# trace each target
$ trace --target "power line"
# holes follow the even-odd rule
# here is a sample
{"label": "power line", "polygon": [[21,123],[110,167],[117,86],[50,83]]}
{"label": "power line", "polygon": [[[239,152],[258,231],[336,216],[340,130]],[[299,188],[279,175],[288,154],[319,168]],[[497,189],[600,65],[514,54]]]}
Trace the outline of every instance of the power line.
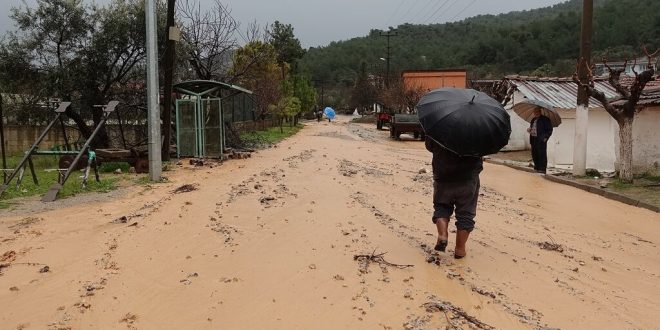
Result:
{"label": "power line", "polygon": [[412,9],[422,0],[416,0],[416,2],[409,7],[408,8],[407,12],[401,17],[404,18],[408,16],[411,13]]}
{"label": "power line", "polygon": [[464,12],[476,2],[476,0],[472,0],[469,4],[460,11],[453,17],[448,21],[454,21],[454,19],[455,19]]}
{"label": "power line", "polygon": [[248,42],[247,38],[243,35],[239,27],[240,27],[240,24],[235,20],[231,14],[225,7],[222,3],[218,1],[218,5],[219,5],[221,10],[224,11],[227,16],[231,19],[233,23],[237,26],[236,31],[246,44],[248,43]]}
{"label": "power line", "polygon": [[[451,8],[457,3],[458,3],[458,0],[455,0],[449,4],[450,5],[446,7],[444,12],[439,16],[438,17],[438,22],[442,22],[442,18],[441,20],[440,18],[444,17],[446,13],[448,13]],[[427,21],[429,22],[434,18],[432,17],[436,15],[434,13],[433,16],[432,15],[431,20]]]}
{"label": "power line", "polygon": [[406,1],[407,0],[402,0],[393,12],[389,19],[387,20],[385,25],[386,27],[389,26],[393,18],[395,17],[399,10]]}
{"label": "power line", "polygon": [[426,16],[424,20],[420,21],[421,22],[424,24],[426,23],[442,9],[449,1],[450,0],[445,0],[442,4],[433,11],[430,15]]}
{"label": "power line", "polygon": [[435,0],[431,0],[425,5],[427,6],[422,7],[413,17],[410,21],[417,21],[413,18],[417,17],[420,17],[424,15],[430,11],[440,2]]}

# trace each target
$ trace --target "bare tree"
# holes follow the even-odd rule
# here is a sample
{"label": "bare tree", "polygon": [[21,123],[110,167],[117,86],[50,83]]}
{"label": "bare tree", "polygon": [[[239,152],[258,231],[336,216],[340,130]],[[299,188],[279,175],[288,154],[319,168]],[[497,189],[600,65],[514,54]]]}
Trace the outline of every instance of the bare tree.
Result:
{"label": "bare tree", "polygon": [[220,0],[215,0],[210,11],[202,10],[200,3],[194,0],[184,0],[179,2],[178,9],[179,18],[183,25],[182,30],[182,37],[185,43],[184,47],[190,65],[199,79],[212,80],[225,80],[231,66],[233,51],[239,46],[235,37],[239,27],[236,21],[232,17],[228,8],[222,4]]}
{"label": "bare tree", "polygon": [[608,69],[610,73],[608,81],[620,95],[614,98],[608,98],[603,92],[598,90],[594,87],[593,74],[590,67],[588,71],[589,83],[584,83],[579,80],[577,73],[581,65],[590,65],[582,58],[578,63],[578,67],[572,79],[579,85],[586,87],[589,96],[593,97],[601,103],[606,111],[616,120],[619,126],[619,137],[620,141],[619,150],[619,178],[625,182],[633,182],[633,171],[632,167],[633,155],[633,139],[632,135],[634,116],[642,109],[637,105],[647,83],[651,81],[655,80],[655,69],[653,64],[653,58],[659,54],[660,50],[656,50],[654,53],[650,54],[645,46],[642,46],[644,52],[648,58],[649,67],[644,71],[640,73],[636,72],[633,64],[633,72],[635,77],[632,83],[629,87],[623,86],[620,80],[621,75],[624,71],[628,61],[625,62],[623,68],[619,69],[611,68],[607,63],[607,59],[603,57],[603,62]]}
{"label": "bare tree", "polygon": [[407,86],[401,78],[391,80],[389,85],[390,86],[382,90],[379,96],[380,101],[388,108],[393,109],[397,112],[400,113],[406,110],[413,111],[416,105],[424,94],[425,95],[428,91],[422,87],[417,85]]}

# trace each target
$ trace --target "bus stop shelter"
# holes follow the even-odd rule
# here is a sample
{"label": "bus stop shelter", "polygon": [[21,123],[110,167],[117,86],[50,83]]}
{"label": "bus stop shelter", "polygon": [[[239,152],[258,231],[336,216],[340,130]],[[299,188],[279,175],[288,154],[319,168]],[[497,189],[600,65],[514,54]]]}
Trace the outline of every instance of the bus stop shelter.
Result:
{"label": "bus stop shelter", "polygon": [[254,100],[251,91],[238,86],[215,81],[203,80],[196,80],[178,83],[173,86],[175,92],[179,94],[176,101],[176,131],[177,157],[221,157],[226,147],[225,133],[226,129],[226,123],[254,120]]}

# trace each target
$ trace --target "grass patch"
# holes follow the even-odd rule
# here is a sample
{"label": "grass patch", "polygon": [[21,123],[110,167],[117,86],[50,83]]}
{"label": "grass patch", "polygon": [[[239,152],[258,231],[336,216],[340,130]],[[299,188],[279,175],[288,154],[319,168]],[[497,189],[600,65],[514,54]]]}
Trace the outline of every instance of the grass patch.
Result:
{"label": "grass patch", "polygon": [[99,168],[99,172],[104,173],[111,173],[117,170],[117,169],[121,169],[122,173],[128,173],[130,166],[131,165],[125,162],[103,162]]}
{"label": "grass patch", "polygon": [[[22,197],[28,197],[36,195],[42,195],[46,193],[51,185],[57,182],[58,178],[58,171],[45,171],[58,168],[58,158],[54,156],[34,156],[33,159],[35,170],[39,184],[34,183],[28,166],[26,167],[21,185],[16,187],[17,178],[13,179],[9,187],[0,197],[0,208],[6,208],[11,205],[6,200]],[[107,177],[101,176],[101,181],[96,183],[93,172],[91,171],[87,187],[83,188],[80,177],[83,172],[77,171],[72,173],[64,186],[58,195],[60,197],[69,197],[80,193],[89,192],[108,192],[117,188],[120,177]],[[20,156],[8,157],[7,164],[9,168],[13,168],[17,165],[21,158]]]}
{"label": "grass patch", "polygon": [[0,199],[0,210],[5,209],[7,209],[11,207],[12,205],[13,204],[6,201],[1,201]]}
{"label": "grass patch", "polygon": [[262,145],[274,144],[279,142],[289,137],[294,135],[304,127],[303,125],[292,126],[284,126],[281,132],[280,127],[272,127],[265,130],[259,130],[251,132],[247,132],[240,135],[241,140],[245,142],[250,145]]}
{"label": "grass patch", "polygon": [[624,190],[629,189],[635,187],[634,183],[630,183],[624,182],[618,179],[614,179],[616,180],[612,180],[608,185],[608,187],[609,187],[616,190]]}
{"label": "grass patch", "polygon": [[[20,186],[16,188],[16,179],[12,180],[10,186],[0,197],[0,201],[4,201],[15,198],[24,197],[28,197],[36,195],[42,195],[46,193],[51,185],[57,182],[58,177],[58,173],[55,171],[46,172],[35,169],[39,183],[38,185],[34,183],[30,174],[27,170]],[[99,183],[95,181],[93,173],[89,176],[87,187],[83,188],[80,177],[83,172],[76,172],[71,175],[58,195],[60,197],[67,197],[86,192],[108,192],[117,188],[119,178],[115,177],[105,178],[102,175]]]}

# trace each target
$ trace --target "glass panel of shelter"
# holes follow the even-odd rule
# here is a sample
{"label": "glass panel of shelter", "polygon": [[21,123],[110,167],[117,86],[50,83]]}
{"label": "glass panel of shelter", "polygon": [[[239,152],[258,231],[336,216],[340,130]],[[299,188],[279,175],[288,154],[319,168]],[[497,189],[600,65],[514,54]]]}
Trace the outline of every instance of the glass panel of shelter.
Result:
{"label": "glass panel of shelter", "polygon": [[176,131],[177,135],[177,157],[192,157],[197,156],[197,119],[196,102],[192,99],[178,99],[176,102],[176,115],[177,127]]}

